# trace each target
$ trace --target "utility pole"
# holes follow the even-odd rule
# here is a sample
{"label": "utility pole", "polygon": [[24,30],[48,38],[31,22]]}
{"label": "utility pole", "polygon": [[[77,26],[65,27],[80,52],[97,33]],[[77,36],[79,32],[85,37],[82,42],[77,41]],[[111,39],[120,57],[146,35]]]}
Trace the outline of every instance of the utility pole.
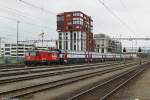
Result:
{"label": "utility pole", "polygon": [[1,45],[2,41],[2,37],[0,37],[0,57],[2,54]]}
{"label": "utility pole", "polygon": [[6,39],[4,37],[0,37],[0,56],[2,56],[2,47],[1,49],[2,45],[2,39]]}
{"label": "utility pole", "polygon": [[16,49],[17,47],[16,54],[16,59],[18,63],[18,47],[19,35],[19,27],[20,21],[18,19],[17,24],[17,42]]}

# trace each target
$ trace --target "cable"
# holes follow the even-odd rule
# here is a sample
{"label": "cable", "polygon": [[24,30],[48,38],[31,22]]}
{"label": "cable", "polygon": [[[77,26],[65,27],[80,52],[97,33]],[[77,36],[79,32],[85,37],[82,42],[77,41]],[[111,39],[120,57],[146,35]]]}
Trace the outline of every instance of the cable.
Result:
{"label": "cable", "polygon": [[47,26],[43,26],[36,24],[35,24],[28,22],[17,20],[17,19],[4,16],[0,16],[2,18],[3,18],[17,22],[17,21],[21,21],[19,22],[27,24],[30,25],[32,25],[40,27],[43,27],[47,29],[50,28],[54,30],[53,28]]}
{"label": "cable", "polygon": [[[25,16],[23,15],[24,13],[23,12],[19,12],[19,11],[14,9],[8,8],[4,7],[6,8],[0,8],[1,9],[5,11],[6,13],[6,11],[9,12],[10,12],[14,15],[18,15],[20,17],[26,18],[29,19],[30,17],[30,20],[35,20],[34,19],[36,18],[34,17],[35,18],[32,17],[32,19],[31,18],[31,17]],[[13,10],[13,11],[9,11],[12,10]],[[16,11],[14,11],[14,10],[15,10]],[[18,13],[19,13],[20,14],[18,14]],[[37,21],[38,20],[36,20],[36,21]]]}
{"label": "cable", "polygon": [[133,25],[134,23],[136,27],[137,25],[137,24],[131,13],[129,12],[127,7],[122,0],[120,0],[120,2],[124,9],[126,9],[128,11],[128,15],[129,15],[133,23]]}
{"label": "cable", "polygon": [[107,9],[105,10],[109,10],[107,11],[118,20],[121,24],[127,28],[130,32],[135,33],[132,29],[133,28],[131,28],[118,16],[106,5],[105,4],[103,1],[99,0],[98,0],[100,4],[101,4]]}
{"label": "cable", "polygon": [[[0,9],[4,10],[8,12],[14,13],[18,15],[29,19],[30,18],[31,19],[32,17],[32,20],[36,18],[39,22],[40,17],[36,16],[37,17],[33,16],[32,16],[28,14],[25,12],[23,12],[19,10],[8,7],[2,5],[0,6],[1,8]],[[24,15],[25,14],[27,15]]]}
{"label": "cable", "polygon": [[[19,15],[19,16],[25,17],[25,18],[29,18],[29,17],[23,15],[25,13],[15,9],[12,9],[13,8],[5,7],[5,9],[4,8],[0,8],[1,9],[8,12],[15,13],[15,15]],[[42,25],[33,24],[33,23],[25,22],[25,21],[20,21],[26,23],[26,24],[34,25],[34,26],[38,26],[38,27],[51,28],[52,30],[55,30],[55,29],[53,29],[52,27],[49,27],[49,26],[45,26],[43,24]],[[16,19],[13,18],[9,18],[7,17],[7,19],[11,19],[11,20],[14,20],[17,21]],[[9,10],[16,10],[12,12],[10,11]],[[6,18],[6,17],[3,16],[0,17]],[[20,13],[23,13],[23,14],[20,14]],[[7,10],[6,9],[7,8]],[[10,9],[8,10],[8,9]],[[19,13],[19,14],[18,13]],[[22,19],[22,18],[21,19]],[[35,19],[35,18],[34,18]],[[32,20],[33,20],[33,19]],[[39,19],[38,19],[39,20]],[[42,29],[43,30],[43,29]]]}
{"label": "cable", "polygon": [[18,0],[21,2],[27,5],[40,10],[45,12],[48,13],[56,15],[54,12],[48,10],[41,7],[35,5],[27,2],[23,0]]}

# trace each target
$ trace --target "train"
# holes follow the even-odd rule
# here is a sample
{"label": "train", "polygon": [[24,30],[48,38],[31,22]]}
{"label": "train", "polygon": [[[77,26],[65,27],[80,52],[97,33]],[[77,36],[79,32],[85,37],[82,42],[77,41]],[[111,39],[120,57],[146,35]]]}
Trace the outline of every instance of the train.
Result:
{"label": "train", "polygon": [[56,49],[58,50],[31,50],[26,52],[25,55],[24,62],[26,65],[45,64],[47,65],[52,64],[61,64],[78,63],[96,62],[113,61],[119,61],[127,59],[132,59],[131,55],[130,54],[116,53],[104,53],[94,52],[80,51],[76,51],[62,50]]}

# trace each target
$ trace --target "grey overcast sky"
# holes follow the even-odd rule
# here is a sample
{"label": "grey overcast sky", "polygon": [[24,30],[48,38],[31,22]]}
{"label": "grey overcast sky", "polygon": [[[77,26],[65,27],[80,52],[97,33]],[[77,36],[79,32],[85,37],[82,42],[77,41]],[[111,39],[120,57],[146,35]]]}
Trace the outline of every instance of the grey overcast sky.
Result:
{"label": "grey overcast sky", "polygon": [[[26,4],[18,0],[0,0],[0,36],[2,37],[6,37],[5,41],[13,41],[13,43],[16,39],[16,21],[18,20],[21,22],[19,26],[19,39],[21,40],[32,39],[40,39],[39,35],[42,31],[47,33],[46,34],[45,39],[57,39],[56,24],[56,14],[61,12],[68,11],[77,11],[79,10],[83,12],[92,17],[94,25],[94,34],[99,33],[104,33],[112,37],[150,37],[150,0],[102,0],[111,10],[112,11],[131,28],[134,32],[131,32],[128,28],[123,25],[113,16],[106,10],[103,5],[98,2],[98,0],[22,0],[29,3],[29,4]],[[148,41],[141,41],[133,43],[133,45],[141,46],[145,46],[145,44],[149,44]],[[125,40],[124,45],[129,47],[131,43]],[[45,9],[43,10],[36,7],[38,7]],[[30,4],[34,4],[32,5],[28,5]]]}

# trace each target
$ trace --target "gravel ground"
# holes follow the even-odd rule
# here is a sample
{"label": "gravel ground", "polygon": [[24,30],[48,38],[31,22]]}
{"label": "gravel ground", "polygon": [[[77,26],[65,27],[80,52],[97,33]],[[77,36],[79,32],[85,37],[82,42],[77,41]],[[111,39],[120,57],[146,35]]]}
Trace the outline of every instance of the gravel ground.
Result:
{"label": "gravel ground", "polygon": [[150,100],[150,68],[147,69],[143,72],[145,73],[143,73],[139,76],[133,80],[128,83],[127,86],[126,86],[122,88],[106,100]]}

